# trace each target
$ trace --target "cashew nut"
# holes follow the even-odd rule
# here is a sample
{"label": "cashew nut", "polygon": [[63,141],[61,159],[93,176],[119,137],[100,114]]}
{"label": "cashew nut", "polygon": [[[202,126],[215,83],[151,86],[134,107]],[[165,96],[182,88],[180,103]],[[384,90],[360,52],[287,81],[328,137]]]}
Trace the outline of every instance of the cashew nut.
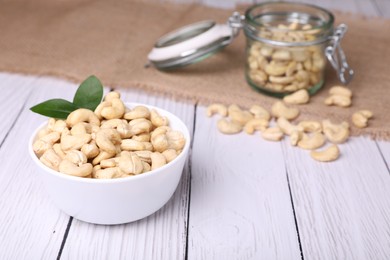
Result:
{"label": "cashew nut", "polygon": [[43,164],[52,169],[58,171],[59,167],[60,164],[62,160],[60,156],[52,149],[47,149],[40,158],[40,160]]}
{"label": "cashew nut", "polygon": [[120,156],[119,161],[119,167],[124,173],[129,174],[135,174],[135,175],[139,174],[143,172],[143,165],[141,159],[134,153],[126,151],[123,151]]}
{"label": "cashew nut", "polygon": [[54,126],[53,124],[50,128],[50,126],[47,127],[52,131],[60,133],[66,128],[67,128],[67,125],[65,121],[63,120],[55,120]]}
{"label": "cashew nut", "polygon": [[94,178],[99,179],[110,179],[123,177],[126,174],[122,172],[119,167],[111,167],[113,168],[100,169],[96,170],[93,175]]}
{"label": "cashew nut", "polygon": [[334,105],[341,107],[349,107],[352,103],[351,98],[347,96],[339,95],[332,95],[325,99],[324,103],[329,106]]}
{"label": "cashew nut", "polygon": [[228,109],[228,114],[232,113],[234,111],[242,111],[240,107],[239,106],[235,104],[230,104],[232,105],[229,105],[227,109]]}
{"label": "cashew nut", "polygon": [[93,159],[92,164],[95,165],[99,164],[102,160],[108,159],[114,157],[116,155],[116,151],[112,153],[109,153],[109,152],[102,150],[104,151],[100,151],[100,153]]}
{"label": "cashew nut", "polygon": [[104,107],[101,110],[101,115],[103,118],[110,119],[117,119],[122,118],[125,112],[125,107],[122,101],[118,98],[114,98],[109,101],[111,104],[110,106]]}
{"label": "cashew nut", "polygon": [[255,130],[263,131],[267,128],[269,124],[268,120],[263,119],[259,118],[255,118],[250,120],[245,124],[244,129],[247,134],[253,134]]}
{"label": "cashew nut", "polygon": [[286,73],[287,67],[288,66],[279,65],[275,63],[271,62],[270,64],[266,65],[265,70],[266,73],[271,76],[281,76]]}
{"label": "cashew nut", "polygon": [[137,135],[143,133],[149,133],[152,128],[153,127],[152,122],[147,119],[143,118],[138,118],[140,119],[134,119],[129,122],[130,130],[133,135]]}
{"label": "cashew nut", "polygon": [[303,149],[306,149],[311,150],[316,149],[324,145],[326,140],[325,139],[324,135],[318,132],[315,132],[310,135],[304,134],[303,133],[301,140],[298,141],[297,146]]}
{"label": "cashew nut", "polygon": [[143,143],[139,141],[131,139],[125,139],[121,141],[121,149],[128,151],[140,151],[145,150],[145,147]]}
{"label": "cashew nut", "polygon": [[76,136],[74,135],[91,134],[92,132],[92,128],[90,124],[84,122],[80,122],[76,124],[70,129],[70,131],[71,135]]}
{"label": "cashew nut", "polygon": [[269,121],[271,117],[269,112],[264,108],[258,105],[253,105],[250,109],[249,111],[254,115],[254,118],[258,118],[267,120],[268,121]]}
{"label": "cashew nut", "polygon": [[352,116],[352,121],[355,126],[359,128],[363,128],[367,127],[368,123],[368,119],[372,118],[373,117],[373,113],[371,111],[367,110],[362,110],[355,112]]}
{"label": "cashew nut", "polygon": [[155,152],[151,154],[151,170],[154,170],[163,166],[167,163],[165,158],[164,155],[158,152]]}
{"label": "cashew nut", "polygon": [[[142,151],[134,151],[135,154],[143,161],[148,162],[146,163],[151,163],[151,159],[150,157],[152,152],[150,151],[144,150]],[[174,150],[172,149],[168,149],[170,150],[165,150],[167,151]],[[176,151],[175,152],[176,154]]]}
{"label": "cashew nut", "polygon": [[120,99],[121,96],[119,92],[114,91],[110,91],[112,92],[107,93],[104,99],[106,101],[110,102],[114,99]]}
{"label": "cashew nut", "polygon": [[312,158],[318,161],[325,162],[333,161],[337,159],[339,157],[340,153],[339,149],[337,145],[334,144],[321,151],[311,151],[310,155],[311,155]]}
{"label": "cashew nut", "polygon": [[272,127],[268,128],[261,133],[263,139],[270,141],[280,141],[283,137],[284,135],[282,131],[279,127],[275,126],[277,127]]}
{"label": "cashew nut", "polygon": [[272,59],[279,60],[291,60],[291,53],[289,51],[285,50],[276,50],[272,55]]}
{"label": "cashew nut", "polygon": [[62,159],[64,159],[66,155],[64,151],[62,149],[60,143],[57,143],[53,145],[53,149],[58,156]]}
{"label": "cashew nut", "polygon": [[157,127],[166,126],[167,126],[169,122],[167,117],[163,116],[160,115],[155,109],[151,109],[150,114],[150,119],[152,124]]}
{"label": "cashew nut", "polygon": [[343,122],[340,124],[335,124],[331,123],[331,121],[327,119],[328,120],[323,120],[322,123],[323,132],[328,140],[333,143],[334,143],[338,144],[343,143],[348,139],[349,135],[349,125],[347,122]]}
{"label": "cashew nut", "polygon": [[231,120],[243,126],[250,120],[253,119],[253,115],[248,111],[241,110],[238,106],[230,106],[229,109],[228,115]]}
{"label": "cashew nut", "polygon": [[109,153],[116,153],[117,149],[116,150],[115,144],[120,144],[121,140],[120,135],[117,130],[113,129],[100,129],[96,134],[96,143],[97,145],[100,149]]}
{"label": "cashew nut", "polygon": [[339,86],[334,86],[330,88],[329,93],[331,95],[338,95],[345,96],[349,98],[353,97],[352,96],[352,91],[349,89],[345,87]]}
{"label": "cashew nut", "polygon": [[322,130],[322,126],[320,122],[316,121],[302,121],[298,123],[298,126],[302,127],[304,132],[321,132]]}
{"label": "cashew nut", "polygon": [[133,108],[133,109],[128,112],[124,114],[124,118],[128,120],[131,120],[141,118],[146,118],[146,119],[150,118],[151,114],[148,108],[144,106],[137,106]]}
{"label": "cashew nut", "polygon": [[132,139],[137,141],[144,142],[149,142],[151,138],[151,134],[149,133],[143,133],[141,134],[132,136]]}
{"label": "cashew nut", "polygon": [[285,103],[290,104],[305,104],[309,102],[310,98],[308,91],[306,89],[302,89],[284,97],[283,100]]}
{"label": "cashew nut", "polygon": [[60,138],[60,134],[57,132],[50,132],[34,142],[33,145],[33,149],[35,153],[38,157],[42,156],[45,152],[53,147],[53,144],[57,142]]}
{"label": "cashew nut", "polygon": [[114,158],[106,159],[101,161],[100,164],[101,168],[109,168],[116,167],[118,166],[120,157],[116,157]]}
{"label": "cashew nut", "polygon": [[73,127],[76,124],[80,122],[87,122],[93,125],[101,126],[100,125],[100,121],[96,114],[90,110],[82,108],[81,108],[74,111],[69,114],[66,120],[66,122],[69,127]]}
{"label": "cashew nut", "polygon": [[283,133],[287,135],[291,135],[293,131],[296,131],[303,132],[303,128],[302,127],[298,125],[294,125],[287,120],[287,119],[283,117],[279,117],[277,120],[277,124],[280,129],[281,129]]}
{"label": "cashew nut", "polygon": [[242,126],[242,125],[234,121],[228,121],[227,119],[223,118],[219,120],[217,124],[217,127],[221,133],[228,134],[235,134],[241,132],[243,127]]}
{"label": "cashew nut", "polygon": [[151,142],[155,150],[155,151],[162,152],[168,149],[169,145],[169,142],[166,134],[158,134],[160,135],[156,135],[151,138]]}
{"label": "cashew nut", "polygon": [[290,108],[285,105],[284,104],[284,103],[280,101],[276,101],[278,102],[274,103],[271,109],[271,112],[273,116],[278,117],[276,118],[283,117],[287,119],[287,120],[291,120],[296,118],[299,114],[300,113],[299,109],[295,108]]}
{"label": "cashew nut", "polygon": [[96,107],[94,112],[95,114],[99,119],[100,120],[104,119],[103,118],[101,114],[101,111],[106,107],[110,107],[111,105],[112,104],[108,101],[104,101],[102,102]]}
{"label": "cashew nut", "polygon": [[76,150],[72,150],[68,152],[67,153],[64,159],[69,161],[76,165],[80,166],[86,163],[87,163],[87,158],[85,154],[80,151]]}
{"label": "cashew nut", "polygon": [[60,133],[56,132],[52,132],[46,135],[41,137],[40,139],[41,141],[53,144],[57,142],[60,138]]}
{"label": "cashew nut", "polygon": [[160,126],[162,127],[158,127],[151,132],[150,137],[152,139],[156,136],[160,134],[164,134],[169,131],[171,131],[171,128],[168,126]]}
{"label": "cashew nut", "polygon": [[80,134],[75,136],[71,135],[70,136],[70,131],[66,129],[66,130],[63,131],[61,135],[61,148],[63,151],[74,150],[79,150],[83,145],[88,143],[91,139],[91,135],[89,134]]}
{"label": "cashew nut", "polygon": [[43,129],[39,130],[37,135],[38,139],[39,139],[44,136],[52,132],[49,128],[48,130],[48,127],[44,127],[46,128],[41,128]]}
{"label": "cashew nut", "polygon": [[143,169],[142,173],[143,173],[147,172],[151,170],[151,168],[150,164],[144,161],[142,161]]}
{"label": "cashew nut", "polygon": [[153,147],[154,148],[152,144],[153,143],[147,142],[142,142],[143,146],[144,144],[144,149],[148,151],[153,151]]}
{"label": "cashew nut", "polygon": [[217,113],[223,117],[226,117],[227,115],[227,107],[225,105],[217,103],[213,104],[212,104],[207,107],[207,112],[206,112],[208,117],[210,117]]}
{"label": "cashew nut", "polygon": [[98,147],[97,146],[94,142],[92,142],[88,144],[84,144],[81,148],[81,151],[85,154],[88,159],[90,159],[96,157],[99,153],[100,152]]}
{"label": "cashew nut", "polygon": [[88,163],[83,164],[79,166],[73,163],[66,159],[63,159],[59,165],[59,171],[62,173],[69,175],[81,177],[85,177],[91,174],[92,172],[92,164]]}
{"label": "cashew nut", "polygon": [[165,158],[167,163],[168,163],[174,160],[178,155],[176,150],[174,149],[169,149],[162,152],[162,153]]}
{"label": "cashew nut", "polygon": [[183,134],[179,131],[168,131],[166,134],[166,135],[168,142],[168,149],[173,149],[177,151],[183,149],[183,148],[185,144],[185,139]]}
{"label": "cashew nut", "polygon": [[130,127],[126,120],[118,119],[110,119],[112,120],[108,120],[103,123],[102,122],[101,128],[112,128],[117,130],[120,135],[121,138],[128,138],[132,136],[132,131],[131,133]]}
{"label": "cashew nut", "polygon": [[303,136],[303,132],[302,131],[294,130],[293,130],[290,135],[290,142],[292,146],[296,146],[300,140],[301,140]]}

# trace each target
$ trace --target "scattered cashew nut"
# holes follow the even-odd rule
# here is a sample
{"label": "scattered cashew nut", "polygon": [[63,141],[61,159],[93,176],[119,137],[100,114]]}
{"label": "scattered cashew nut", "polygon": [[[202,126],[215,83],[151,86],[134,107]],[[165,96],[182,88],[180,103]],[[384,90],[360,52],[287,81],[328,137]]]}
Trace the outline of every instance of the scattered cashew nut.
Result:
{"label": "scattered cashew nut", "polygon": [[267,128],[269,124],[268,120],[267,120],[260,118],[255,118],[250,120],[245,124],[244,129],[247,134],[252,134],[256,131],[255,130],[263,131]]}
{"label": "scattered cashew nut", "polygon": [[281,117],[283,117],[289,120],[295,119],[299,114],[299,109],[295,108],[291,108],[286,106],[283,102],[279,101],[275,102],[277,103],[274,103],[271,109],[272,115],[278,118]]}
{"label": "scattered cashew nut", "polygon": [[212,104],[207,107],[207,111],[206,113],[208,117],[210,117],[217,113],[218,114],[222,116],[222,117],[226,117],[228,112],[227,109],[227,107],[222,104],[216,103],[214,104]]}
{"label": "scattered cashew nut", "polygon": [[91,174],[92,172],[92,165],[93,164],[87,163],[80,165],[80,166],[73,163],[66,159],[63,159],[59,165],[59,171],[62,173],[69,175],[81,177],[85,177]]}
{"label": "scattered cashew nut", "polygon": [[305,104],[309,102],[310,98],[308,91],[306,89],[302,89],[284,97],[283,100],[285,103],[290,104]]}
{"label": "scattered cashew nut", "polygon": [[225,134],[234,134],[239,133],[241,132],[243,128],[242,125],[236,122],[232,121],[228,121],[227,119],[223,118],[219,120],[217,124],[217,129],[218,127],[219,131]]}
{"label": "scattered cashew nut", "polygon": [[323,120],[322,124],[323,132],[328,140],[333,143],[340,144],[345,142],[349,137],[349,125],[347,122],[343,122],[339,124],[333,124],[328,118],[327,120]]}
{"label": "scattered cashew nut", "polygon": [[367,127],[368,123],[368,120],[373,117],[373,113],[371,111],[367,110],[362,110],[355,112],[352,116],[352,122],[354,125],[355,126],[359,128],[363,128]]}
{"label": "scattered cashew nut", "polygon": [[279,127],[272,127],[268,128],[261,133],[262,138],[269,141],[280,141],[283,137],[284,135],[282,131]]}
{"label": "scattered cashew nut", "polygon": [[318,132],[315,132],[310,135],[304,134],[303,133],[302,139],[298,141],[297,146],[303,149],[306,149],[311,150],[316,149],[324,145],[326,140],[323,134]]}
{"label": "scattered cashew nut", "polygon": [[334,144],[321,151],[311,151],[310,155],[311,155],[312,158],[318,161],[324,162],[328,162],[336,160],[339,157],[340,153],[339,149],[337,145]]}

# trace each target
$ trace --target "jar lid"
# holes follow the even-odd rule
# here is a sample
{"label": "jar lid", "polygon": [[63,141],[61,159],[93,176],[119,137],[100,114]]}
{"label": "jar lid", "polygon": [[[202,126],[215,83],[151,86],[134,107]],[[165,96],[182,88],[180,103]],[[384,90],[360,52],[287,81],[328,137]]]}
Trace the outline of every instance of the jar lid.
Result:
{"label": "jar lid", "polygon": [[227,24],[218,24],[211,20],[207,20],[188,25],[178,29],[163,36],[157,41],[154,47],[148,55],[148,59],[157,69],[165,70],[185,66],[202,60],[210,56],[232,42],[233,39],[236,35],[236,30]]}

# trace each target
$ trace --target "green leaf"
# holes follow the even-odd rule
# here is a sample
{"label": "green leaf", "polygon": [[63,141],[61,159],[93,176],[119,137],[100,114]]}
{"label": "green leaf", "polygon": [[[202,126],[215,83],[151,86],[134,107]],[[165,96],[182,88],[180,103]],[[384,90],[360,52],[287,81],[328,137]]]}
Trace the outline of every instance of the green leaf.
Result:
{"label": "green leaf", "polygon": [[80,107],[66,100],[62,99],[51,99],[36,105],[30,108],[30,110],[36,113],[46,116],[54,118],[62,119],[66,119],[69,114]]}
{"label": "green leaf", "polygon": [[100,103],[102,99],[103,95],[103,87],[99,79],[93,75],[92,75],[82,82],[81,84],[77,90],[75,95],[73,101],[74,104],[81,108],[86,108],[91,110],[94,111],[95,109]]}

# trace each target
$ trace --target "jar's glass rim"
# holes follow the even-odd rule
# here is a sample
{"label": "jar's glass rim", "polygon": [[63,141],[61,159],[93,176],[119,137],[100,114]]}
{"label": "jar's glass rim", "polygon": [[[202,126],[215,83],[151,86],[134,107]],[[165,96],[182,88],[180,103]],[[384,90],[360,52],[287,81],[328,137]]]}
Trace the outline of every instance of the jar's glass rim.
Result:
{"label": "jar's glass rim", "polygon": [[324,24],[322,25],[312,27],[311,30],[315,29],[326,30],[330,29],[333,27],[334,19],[334,15],[329,11],[324,8],[315,5],[303,3],[299,3],[287,2],[282,1],[280,2],[266,2],[258,4],[252,6],[246,10],[245,15],[246,22],[252,25],[252,26],[259,27],[263,26],[268,28],[269,27],[265,25],[267,24],[257,22],[255,18],[253,17],[252,12],[256,9],[261,8],[267,6],[274,6],[289,5],[293,7],[300,7],[298,6],[304,7],[313,8],[311,9],[320,11],[324,12],[329,18],[327,22],[324,19]]}

